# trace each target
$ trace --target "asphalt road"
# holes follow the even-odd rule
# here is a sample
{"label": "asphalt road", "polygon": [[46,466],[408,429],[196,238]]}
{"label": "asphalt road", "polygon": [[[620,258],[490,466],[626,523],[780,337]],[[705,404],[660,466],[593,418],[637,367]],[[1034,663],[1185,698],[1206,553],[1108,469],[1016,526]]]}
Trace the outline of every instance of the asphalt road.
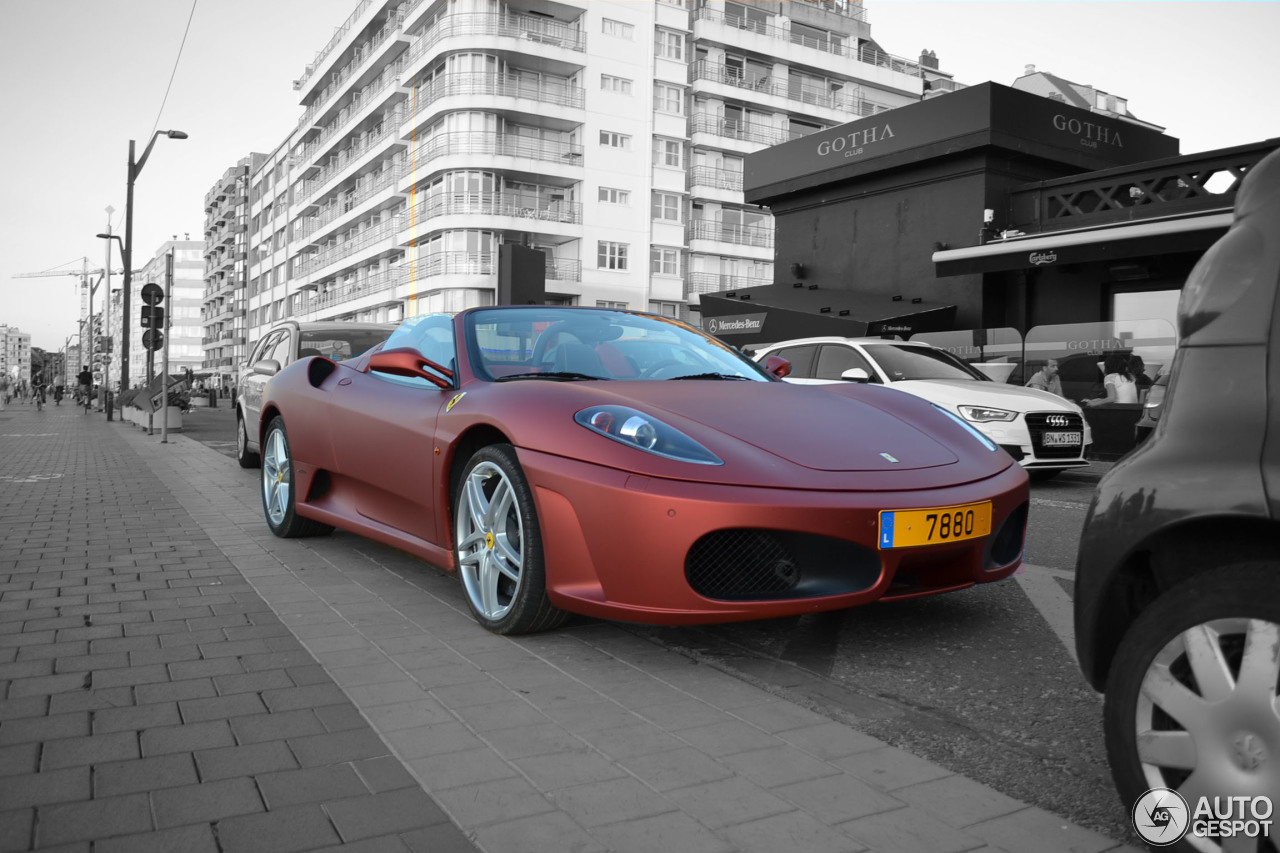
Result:
{"label": "asphalt road", "polygon": [[[1111,781],[1102,738],[1101,701],[1078,673],[1072,647],[1070,608],[1078,537],[1092,491],[1105,466],[1095,465],[1033,486],[1025,569],[1010,580],[947,595],[810,616],[696,628],[629,627],[637,634],[840,719],[861,730],[1013,796],[1116,838],[1137,842]],[[185,434],[235,459],[235,415],[226,399],[216,409],[197,408],[184,417]]]}

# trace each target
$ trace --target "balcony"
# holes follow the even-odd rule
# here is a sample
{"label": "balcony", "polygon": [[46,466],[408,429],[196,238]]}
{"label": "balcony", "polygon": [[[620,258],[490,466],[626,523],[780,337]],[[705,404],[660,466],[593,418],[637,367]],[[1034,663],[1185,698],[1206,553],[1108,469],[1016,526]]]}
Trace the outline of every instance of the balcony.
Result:
{"label": "balcony", "polygon": [[[322,166],[319,174],[303,183],[312,187],[322,183],[346,162],[380,142],[387,137],[397,133],[399,124],[405,120],[406,110],[402,103],[393,108],[384,112],[381,118],[382,131],[373,135],[368,135],[368,131],[354,138],[351,145],[339,152],[337,156],[342,160],[341,164]],[[305,145],[301,153],[301,161],[309,166],[333,138],[350,123],[360,110],[360,104],[352,104],[345,108],[320,136]]]}
{"label": "balcony", "polygon": [[774,244],[774,230],[772,225],[747,225],[708,220],[694,220],[687,224],[687,236],[689,240],[707,240],[759,248],[772,248]]}
{"label": "balcony", "polygon": [[[359,69],[385,56],[391,48],[390,39],[398,34],[404,19],[403,12],[392,16],[362,44],[356,48],[350,61],[341,69],[333,74],[330,82],[304,113],[297,125],[301,128],[314,121],[325,112],[324,108],[335,97],[342,93],[348,80],[352,78]],[[392,82],[399,71],[398,67],[389,67],[361,91],[384,88]],[[401,35],[400,40],[407,43],[407,37]]]}
{"label": "balcony", "polygon": [[696,114],[690,124],[691,133],[708,133],[719,137],[766,146],[776,145],[803,136],[803,133],[794,133],[787,129],[717,116],[705,113]]}
{"label": "balcony", "polygon": [[532,78],[521,74],[488,72],[449,73],[435,79],[420,90],[418,112],[441,98],[452,96],[487,96],[521,98],[555,106],[582,109],[585,103],[585,90],[563,79],[538,77]]}
{"label": "balcony", "polygon": [[688,188],[705,187],[731,191],[740,193],[743,189],[743,173],[740,171],[704,165],[698,165],[690,168],[688,175]]}
{"label": "balcony", "polygon": [[356,192],[349,196],[345,195],[322,208],[314,218],[301,222],[294,236],[295,240],[305,240],[325,226],[337,220],[363,203],[394,186],[409,172],[407,164],[400,164],[384,169],[373,178],[357,186]]}
{"label": "balcony", "polygon": [[419,221],[443,216],[462,215],[509,216],[519,218],[575,224],[582,223],[582,204],[573,202],[555,201],[513,193],[491,192],[448,193],[432,196],[419,203],[413,210],[412,215]]}
{"label": "balcony", "polygon": [[578,52],[585,51],[585,33],[577,26],[526,15],[495,13],[459,13],[444,16],[415,42],[405,56],[405,62],[411,63],[423,56],[436,44],[443,39],[455,36],[498,36],[522,39],[541,44],[549,44]]}
{"label": "balcony", "polygon": [[771,284],[771,280],[703,272],[694,272],[687,275],[687,295],[719,292]]}
{"label": "balcony", "polygon": [[549,162],[581,165],[584,146],[555,141],[536,139],[518,135],[493,132],[455,132],[436,134],[422,143],[413,151],[417,162],[423,163],[437,157],[455,155],[508,156]]}
{"label": "balcony", "polygon": [[582,281],[581,262],[577,260],[556,259],[549,256],[546,263],[545,277],[547,281],[565,281],[578,282]]}
{"label": "balcony", "polygon": [[847,120],[847,113],[865,116],[891,109],[892,105],[867,99],[859,86],[847,84],[835,89],[806,85],[797,79],[769,76],[751,76],[736,67],[700,60],[690,65],[689,78],[691,83],[703,80],[744,91],[744,99],[754,101],[758,98],[746,96],[746,91],[756,96],[766,95],[842,113],[841,118]]}
{"label": "balcony", "polygon": [[316,293],[311,299],[303,303],[298,313],[304,315],[312,315],[339,305],[371,294],[389,291],[409,281],[409,265],[400,265],[368,277],[362,281],[348,282],[331,282],[323,289],[317,288]]}
{"label": "balcony", "polygon": [[358,236],[333,244],[309,255],[300,256],[296,270],[299,276],[312,274],[325,267],[329,266],[392,237],[403,227],[403,214],[390,218],[374,226],[359,232]]}

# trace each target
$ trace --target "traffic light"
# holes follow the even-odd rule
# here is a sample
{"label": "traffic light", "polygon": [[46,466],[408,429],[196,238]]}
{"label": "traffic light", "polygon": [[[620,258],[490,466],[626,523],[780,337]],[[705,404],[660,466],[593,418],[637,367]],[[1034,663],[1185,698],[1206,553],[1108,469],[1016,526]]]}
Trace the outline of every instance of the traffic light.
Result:
{"label": "traffic light", "polygon": [[163,329],[165,312],[163,307],[157,306],[144,305],[141,310],[141,328],[146,328]]}

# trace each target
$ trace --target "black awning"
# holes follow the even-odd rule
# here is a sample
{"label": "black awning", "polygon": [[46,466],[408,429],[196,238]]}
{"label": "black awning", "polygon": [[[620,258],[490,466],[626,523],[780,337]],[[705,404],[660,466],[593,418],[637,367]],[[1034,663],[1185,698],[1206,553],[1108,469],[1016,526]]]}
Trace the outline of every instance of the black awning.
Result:
{"label": "black awning", "polygon": [[774,284],[700,295],[703,330],[736,346],[777,342],[794,338],[827,335],[850,337],[896,335],[905,339],[919,332],[953,329],[956,305],[848,291]]}
{"label": "black awning", "polygon": [[938,277],[974,273],[1061,266],[1068,264],[1097,261],[1112,261],[1165,253],[1204,251],[1226,232],[1232,221],[1232,213],[1217,213],[1209,215],[1123,224],[1104,228],[1085,229],[1022,237],[967,248],[938,251],[932,257]]}

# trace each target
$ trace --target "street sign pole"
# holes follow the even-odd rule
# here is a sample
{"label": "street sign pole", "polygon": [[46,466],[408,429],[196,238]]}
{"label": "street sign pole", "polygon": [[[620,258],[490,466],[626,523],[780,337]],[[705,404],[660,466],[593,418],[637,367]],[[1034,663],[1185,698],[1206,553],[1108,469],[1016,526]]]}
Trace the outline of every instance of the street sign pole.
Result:
{"label": "street sign pole", "polygon": [[168,411],[169,359],[170,346],[169,335],[173,308],[171,299],[174,261],[174,252],[172,248],[166,256],[165,311],[165,318],[162,324],[164,338],[163,343],[161,393],[162,397],[161,409],[162,413],[162,444],[167,444],[168,424]]}

